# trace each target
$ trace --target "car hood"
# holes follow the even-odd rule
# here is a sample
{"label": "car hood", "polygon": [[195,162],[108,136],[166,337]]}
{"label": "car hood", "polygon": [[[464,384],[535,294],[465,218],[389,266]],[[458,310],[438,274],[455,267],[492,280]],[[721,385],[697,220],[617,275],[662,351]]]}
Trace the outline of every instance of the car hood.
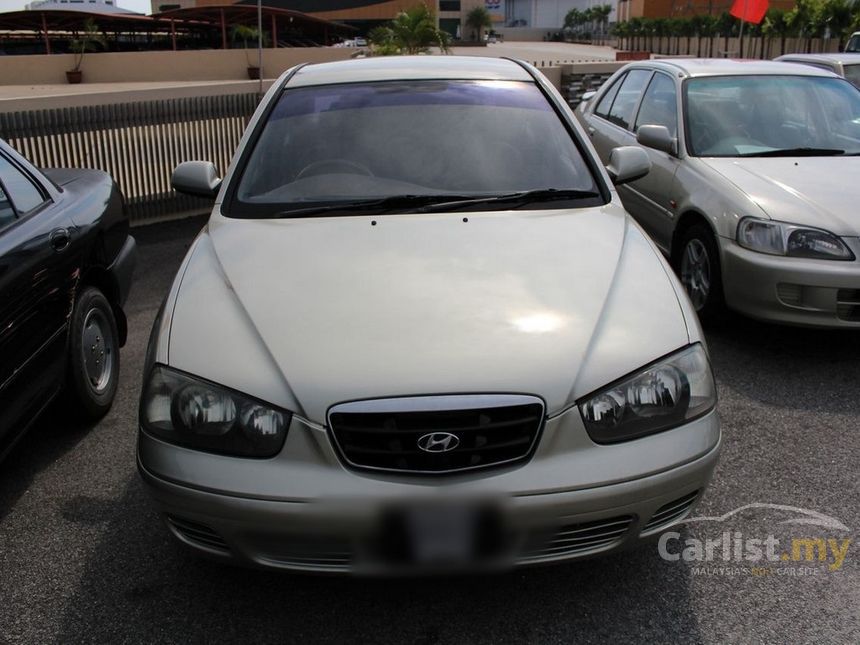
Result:
{"label": "car hood", "polygon": [[860,236],[860,210],[856,207],[860,198],[860,185],[854,185],[850,178],[860,174],[860,157],[836,157],[761,158],[702,158],[705,164],[720,174],[742,191],[772,219],[825,229],[841,236]]}
{"label": "car hood", "polygon": [[368,398],[449,393],[524,393],[542,396],[550,414],[562,411],[576,399],[690,342],[687,321],[679,303],[679,287],[662,257],[617,204],[592,209],[488,213],[334,217],[287,220],[239,220],[214,216],[193,247],[171,318],[169,364],[289,409],[313,421],[323,424],[328,407],[339,402]]}

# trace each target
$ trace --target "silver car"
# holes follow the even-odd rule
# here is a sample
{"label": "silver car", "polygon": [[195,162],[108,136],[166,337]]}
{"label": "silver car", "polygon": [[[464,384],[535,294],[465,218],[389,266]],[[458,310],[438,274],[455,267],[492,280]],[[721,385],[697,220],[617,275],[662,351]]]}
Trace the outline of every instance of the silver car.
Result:
{"label": "silver car", "polygon": [[845,78],[855,86],[860,88],[860,53],[828,53],[826,54],[789,54],[778,57],[776,61],[798,63],[808,65],[829,71]]}
{"label": "silver car", "polygon": [[665,260],[623,209],[613,186],[647,172],[647,155],[637,147],[616,150],[606,171],[560,96],[533,67],[506,60],[469,57],[397,57],[303,66],[285,72],[263,99],[223,180],[209,162],[187,162],[173,173],[176,189],[216,199],[210,220],[187,254],[154,325],[146,362],[140,409],[138,467],[172,534],[194,550],[223,560],[270,568],[360,573],[530,564],[596,555],[636,543],[685,517],[703,493],[717,460],[720,438],[711,370],[696,315]]}
{"label": "silver car", "polygon": [[644,178],[618,188],[624,204],[673,263],[697,311],[705,318],[718,316],[725,305],[755,318],[799,325],[829,327],[860,327],[860,213],[860,185],[854,182],[860,171],[860,92],[849,83],[828,72],[804,65],[770,62],[678,59],[637,63],[622,67],[595,95],[575,111],[603,160],[609,158],[612,148],[639,143],[648,149],[653,169]]}

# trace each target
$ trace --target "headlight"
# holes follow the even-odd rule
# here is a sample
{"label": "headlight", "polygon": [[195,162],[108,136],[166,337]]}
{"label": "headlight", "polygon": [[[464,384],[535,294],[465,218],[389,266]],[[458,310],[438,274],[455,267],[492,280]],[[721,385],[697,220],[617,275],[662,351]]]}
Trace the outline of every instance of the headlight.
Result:
{"label": "headlight", "polygon": [[769,220],[748,217],[741,220],[738,227],[737,240],[740,245],[751,250],[769,254],[818,259],[841,260],[854,260],[854,255],[839,237],[824,230],[807,228]]}
{"label": "headlight", "polygon": [[284,443],[291,414],[228,389],[165,367],[158,365],[151,370],[141,398],[140,419],[142,427],[154,436],[169,442],[204,451],[244,457],[272,457],[280,451]]}
{"label": "headlight", "polygon": [[715,407],[716,392],[710,365],[702,345],[695,344],[636,373],[590,396],[578,405],[590,437],[597,443],[615,443],[670,429],[703,415]]}

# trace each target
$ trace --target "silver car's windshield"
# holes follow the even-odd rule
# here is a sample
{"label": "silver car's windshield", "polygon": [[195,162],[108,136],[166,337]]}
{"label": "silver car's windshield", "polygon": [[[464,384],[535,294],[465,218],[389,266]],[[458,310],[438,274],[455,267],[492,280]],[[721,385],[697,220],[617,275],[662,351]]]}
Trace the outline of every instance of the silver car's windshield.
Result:
{"label": "silver car's windshield", "polygon": [[851,64],[849,65],[844,65],[844,70],[845,78],[855,86],[860,88],[860,64]]}
{"label": "silver car's windshield", "polygon": [[[584,199],[593,198],[599,192],[595,180],[577,145],[540,89],[534,83],[509,81],[441,81],[359,83],[287,89],[278,99],[242,172],[230,213],[236,216],[289,216],[309,213],[317,207],[348,210],[356,205],[397,206],[471,200],[527,192],[551,192],[548,202],[557,202],[562,195]],[[458,210],[468,210],[465,204],[458,204]]]}
{"label": "silver car's windshield", "polygon": [[684,86],[688,151],[695,156],[735,157],[754,156],[822,156],[860,153],[860,91],[842,79],[810,76],[720,76],[689,79]]}

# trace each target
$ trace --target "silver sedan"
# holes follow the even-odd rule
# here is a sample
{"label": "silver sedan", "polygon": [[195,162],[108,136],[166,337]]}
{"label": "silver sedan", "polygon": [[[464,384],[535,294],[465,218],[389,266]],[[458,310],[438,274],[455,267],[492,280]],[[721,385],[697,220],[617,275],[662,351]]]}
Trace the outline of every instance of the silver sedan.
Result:
{"label": "silver sedan", "polygon": [[604,169],[559,95],[533,67],[505,60],[468,57],[397,57],[298,67],[281,76],[262,102],[223,181],[205,161],[182,164],[173,175],[177,189],[216,199],[209,223],[191,247],[154,326],[144,374],[138,450],[139,470],[175,538],[215,558],[263,567],[338,572],[518,565],[592,556],[634,544],[685,518],[705,490],[718,456],[720,437],[710,365],[696,315],[666,262],[624,210],[613,187],[648,172],[647,154],[637,147],[617,149]]}
{"label": "silver sedan", "polygon": [[647,177],[618,188],[625,206],[672,262],[701,317],[717,317],[726,306],[756,318],[806,326],[860,327],[860,218],[858,214],[860,157],[860,92],[849,83],[824,70],[789,63],[683,59],[637,63],[622,68],[593,96],[575,111],[603,160],[614,147],[638,143],[648,150],[653,166]]}

